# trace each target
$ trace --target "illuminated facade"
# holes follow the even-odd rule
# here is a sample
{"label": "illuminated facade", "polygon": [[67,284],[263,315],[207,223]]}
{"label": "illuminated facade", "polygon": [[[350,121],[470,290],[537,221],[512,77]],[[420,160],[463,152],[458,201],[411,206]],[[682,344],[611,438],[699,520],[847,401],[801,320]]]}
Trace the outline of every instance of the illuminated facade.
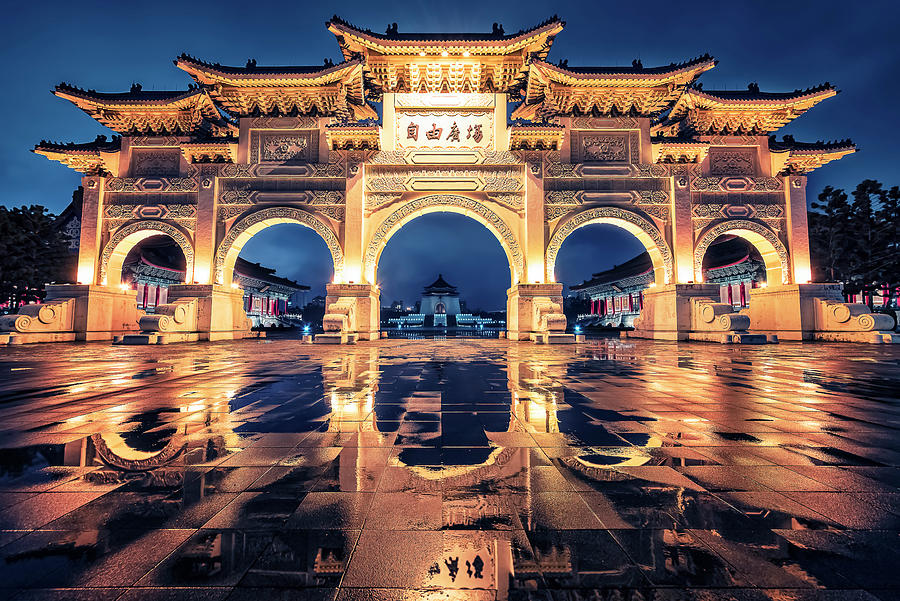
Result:
{"label": "illuminated facade", "polygon": [[[51,289],[51,297],[88,303],[89,322],[74,325],[78,338],[105,337],[135,329],[169,328],[170,340],[238,338],[247,330],[239,292],[229,287],[239,251],[254,234],[275,223],[299,223],[316,231],[329,247],[334,268],[321,341],[341,342],[379,337],[379,290],[375,277],[381,254],[390,237],[412,219],[435,210],[461,213],[482,223],[498,238],[512,271],[507,308],[509,337],[547,342],[569,342],[554,270],[558,251],[570,232],[589,223],[610,223],[628,230],[644,244],[651,258],[654,288],[647,293],[638,335],[681,340],[704,330],[746,333],[746,327],[797,339],[836,329],[868,340],[881,323],[860,322],[861,309],[840,303],[839,287],[810,284],[805,173],[856,150],[850,142],[803,144],[769,137],[778,129],[837,92],[830,84],[786,93],[703,91],[697,78],[717,64],[709,55],[661,67],[575,67],[547,62],[552,43],[565,24],[555,17],[527,31],[459,34],[372,33],[335,17],[326,24],[337,40],[344,61],[317,67],[228,67],[183,55],[174,62],[194,80],[186,91],[102,93],[61,84],[55,92],[122,136],[76,145],[41,143],[34,151],[85,174],[77,287]],[[133,293],[119,290],[123,257],[141,240],[159,233],[173,238],[187,257],[186,284],[170,288],[169,303],[199,317],[160,324],[135,315]],[[764,260],[769,287],[752,297],[749,322],[741,316],[708,322],[698,317],[702,311],[719,316],[718,287],[702,284],[702,260],[709,243],[728,233],[752,242]],[[516,102],[510,123],[506,110]]]}

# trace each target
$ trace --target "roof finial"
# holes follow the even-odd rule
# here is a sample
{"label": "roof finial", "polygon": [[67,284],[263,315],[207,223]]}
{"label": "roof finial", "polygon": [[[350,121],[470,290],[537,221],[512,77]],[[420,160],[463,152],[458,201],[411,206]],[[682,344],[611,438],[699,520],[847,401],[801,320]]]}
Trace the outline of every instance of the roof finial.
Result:
{"label": "roof finial", "polygon": [[386,30],[386,35],[389,36],[396,36],[398,33],[398,25],[396,22],[389,24]]}
{"label": "roof finial", "polygon": [[130,91],[132,93],[136,93],[141,92],[142,88],[142,84],[134,82],[136,83],[132,83]]}
{"label": "roof finial", "polygon": [[256,67],[257,63],[256,59],[252,58],[248,58],[246,65],[246,69],[251,69]]}
{"label": "roof finial", "polygon": [[504,28],[503,28],[502,24],[496,23],[496,21],[493,25],[492,34],[496,36],[501,36],[505,34]]}
{"label": "roof finial", "polygon": [[749,92],[756,94],[760,93],[760,89],[758,83],[754,82],[750,82],[747,87]]}

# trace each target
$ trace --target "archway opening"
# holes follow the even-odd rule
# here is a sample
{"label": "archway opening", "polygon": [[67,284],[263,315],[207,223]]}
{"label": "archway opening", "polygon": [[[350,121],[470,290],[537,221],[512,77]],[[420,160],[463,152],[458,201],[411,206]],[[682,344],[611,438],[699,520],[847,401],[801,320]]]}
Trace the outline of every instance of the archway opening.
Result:
{"label": "archway opening", "polygon": [[331,253],[321,236],[310,228],[300,224],[287,222],[268,225],[248,235],[233,252],[235,257],[230,266],[232,286],[244,290],[244,308],[254,327],[279,329],[290,328],[311,333],[320,331],[325,310],[326,285],[335,279]]}
{"label": "archway opening", "polygon": [[657,273],[654,269],[654,262],[643,241],[630,231],[615,223],[594,222],[576,229],[563,242],[556,257],[555,268],[556,280],[564,284],[564,311],[571,328],[577,331],[605,331],[631,327],[643,306],[643,290],[657,284]]}
{"label": "archway opening", "polygon": [[110,280],[110,284],[120,284],[125,287],[129,287],[137,291],[137,307],[149,313],[154,313],[158,305],[166,304],[168,300],[168,290],[170,286],[187,282],[187,260],[181,247],[168,236],[161,234],[147,236],[134,244],[123,256],[120,265],[115,253],[111,256],[109,278],[115,278],[118,273],[119,282]]}
{"label": "archway opening", "polygon": [[391,336],[408,338],[449,335],[460,336],[494,336],[505,327],[506,292],[512,280],[509,254],[485,225],[470,216],[448,211],[434,211],[410,218],[394,231],[377,257],[376,278],[381,290],[382,312],[382,328]]}
{"label": "archway opening", "polygon": [[767,269],[765,260],[756,246],[743,237],[733,234],[726,234],[717,237],[709,244],[702,258],[702,282],[720,285],[720,301],[731,305],[737,310],[750,306],[750,289],[767,286]]}
{"label": "archway opening", "polygon": [[741,238],[750,244],[757,252],[765,267],[765,277],[768,285],[778,285],[790,283],[790,271],[788,263],[789,259],[787,250],[774,231],[759,223],[747,220],[733,220],[718,224],[705,232],[697,241],[694,252],[694,272],[696,281],[704,281],[703,264],[707,251],[716,240],[722,236],[732,236]]}

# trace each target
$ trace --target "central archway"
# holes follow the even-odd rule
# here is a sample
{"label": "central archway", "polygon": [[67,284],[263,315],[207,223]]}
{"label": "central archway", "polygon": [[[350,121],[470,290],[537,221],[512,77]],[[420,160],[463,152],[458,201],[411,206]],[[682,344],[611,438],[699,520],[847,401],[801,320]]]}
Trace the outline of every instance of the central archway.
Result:
{"label": "central archway", "polygon": [[232,281],[235,262],[245,244],[258,232],[272,225],[287,223],[293,223],[303,225],[312,229],[323,238],[331,254],[334,267],[334,282],[343,282],[344,255],[338,238],[329,226],[311,213],[292,207],[272,207],[257,211],[235,223],[219,245],[216,255],[216,283],[223,284]]}
{"label": "central archway", "polygon": [[633,212],[616,207],[597,207],[579,213],[561,225],[552,236],[546,252],[546,277],[549,282],[555,282],[555,266],[558,253],[565,239],[577,229],[593,223],[604,223],[621,227],[635,236],[644,246],[650,256],[654,274],[654,280],[657,285],[671,283],[673,264],[672,255],[668,245],[659,230],[647,219]]}
{"label": "central archway", "polygon": [[766,268],[766,278],[769,285],[790,284],[789,253],[775,232],[763,225],[749,220],[730,220],[718,224],[710,228],[701,236],[696,245],[694,255],[694,272],[696,281],[703,281],[703,258],[710,245],[721,235],[731,234],[744,239],[755,247],[760,254]]}
{"label": "central archway", "polygon": [[364,257],[364,265],[367,281],[375,283],[378,263],[389,239],[408,222],[417,217],[435,212],[451,212],[461,214],[480,222],[498,239],[509,261],[512,286],[522,280],[524,271],[524,257],[515,234],[500,216],[476,200],[462,195],[432,195],[418,198],[407,203],[389,215],[379,226],[368,243]]}

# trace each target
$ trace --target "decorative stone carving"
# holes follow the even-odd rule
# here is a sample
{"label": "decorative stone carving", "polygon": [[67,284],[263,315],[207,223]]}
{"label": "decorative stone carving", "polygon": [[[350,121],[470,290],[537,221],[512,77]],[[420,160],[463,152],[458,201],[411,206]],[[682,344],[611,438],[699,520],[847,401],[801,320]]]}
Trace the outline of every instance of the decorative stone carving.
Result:
{"label": "decorative stone carving", "polygon": [[216,282],[224,283],[224,272],[226,256],[239,236],[252,226],[271,219],[283,219],[293,221],[309,227],[322,237],[328,247],[332,257],[335,274],[339,276],[343,272],[344,262],[343,252],[337,237],[330,227],[318,218],[306,211],[292,207],[279,206],[266,208],[254,212],[235,223],[226,235],[217,249],[216,258]]}
{"label": "decorative stone carving", "polygon": [[548,158],[544,165],[544,176],[548,178],[578,178],[579,175],[577,171],[579,164],[575,163],[565,163]]}
{"label": "decorative stone carving", "polygon": [[775,233],[769,228],[759,223],[746,220],[732,219],[714,225],[705,232],[696,243],[694,253],[694,276],[699,278],[702,273],[702,264],[705,253],[714,240],[720,236],[736,230],[744,230],[753,232],[763,237],[777,252],[781,266],[782,283],[790,283],[790,267],[788,251]]}
{"label": "decorative stone carving", "polygon": [[220,176],[224,178],[233,178],[242,177],[249,178],[255,176],[255,165],[239,164],[226,164],[222,166]]}
{"label": "decorative stone carving", "polygon": [[105,207],[104,216],[109,219],[172,219],[177,220],[182,219],[193,220],[196,216],[196,206],[191,204],[150,204],[146,205],[136,204],[112,204]]}
{"label": "decorative stone carving", "polygon": [[755,173],[755,167],[754,162],[755,149],[712,149],[709,155],[710,174],[716,176],[739,175],[751,175]]}
{"label": "decorative stone carving", "polygon": [[154,193],[165,192],[193,192],[197,190],[197,182],[192,178],[168,177],[163,177],[121,178],[113,177],[106,180],[106,191],[111,192],[136,193],[143,192],[150,192]]}
{"label": "decorative stone carving", "polygon": [[628,141],[626,136],[620,135],[591,135],[582,137],[583,157],[584,161],[618,162],[626,161],[628,158]]}
{"label": "decorative stone carving", "polygon": [[669,166],[662,164],[651,163],[649,164],[643,164],[635,162],[632,166],[634,169],[634,177],[651,178],[669,177]]}
{"label": "decorative stone carving", "polygon": [[171,224],[156,220],[135,222],[124,226],[116,230],[101,252],[99,270],[99,281],[102,283],[106,282],[108,275],[108,264],[113,252],[129,235],[144,231],[149,231],[170,237],[180,248],[186,260],[186,274],[193,274],[194,251],[192,242],[180,229]]}
{"label": "decorative stone carving", "polygon": [[367,189],[374,192],[382,192],[416,190],[415,182],[420,181],[451,179],[467,179],[474,183],[474,189],[485,191],[514,192],[523,189],[522,175],[519,168],[449,168],[435,169],[408,167],[399,169],[381,170],[366,178]]}
{"label": "decorative stone carving", "polygon": [[262,154],[260,158],[261,162],[283,162],[306,158],[309,146],[309,137],[300,135],[281,135],[277,136],[268,136],[261,141],[262,147]]}
{"label": "decorative stone carving", "polygon": [[643,212],[656,218],[664,221],[668,221],[669,215],[669,210],[668,206],[658,205],[652,205],[650,206],[642,206],[640,207]]}
{"label": "decorative stone carving", "polygon": [[481,203],[473,199],[457,195],[432,195],[416,199],[405,204],[388,216],[381,224],[369,242],[365,255],[365,264],[367,272],[375,270],[379,252],[386,242],[390,232],[400,224],[405,218],[430,207],[441,206],[453,206],[477,214],[493,229],[497,232],[511,258],[516,282],[521,280],[524,273],[524,257],[514,233],[500,217]]}
{"label": "decorative stone carving", "polygon": [[637,202],[642,204],[663,205],[667,205],[670,201],[669,195],[667,192],[659,190],[640,190],[640,198]]}
{"label": "decorative stone carving", "polygon": [[571,129],[637,129],[639,125],[636,119],[629,117],[615,117],[611,118],[593,117],[573,117],[571,123]]}
{"label": "decorative stone carving", "polygon": [[672,281],[673,262],[671,250],[660,232],[650,221],[631,211],[615,207],[597,207],[582,211],[563,223],[552,236],[546,252],[546,276],[549,282],[554,280],[555,263],[558,252],[566,238],[578,228],[591,222],[605,220],[624,221],[635,225],[651,238],[660,253],[666,275],[666,281]]}
{"label": "decorative stone carving", "polygon": [[366,208],[371,211],[398,200],[401,196],[400,194],[380,193],[368,193],[366,196]]}
{"label": "decorative stone carving", "polygon": [[132,152],[131,163],[131,174],[134,176],[177,176],[179,173],[181,157],[180,151],[176,149],[170,150],[146,150],[136,149]]}
{"label": "decorative stone carving", "polygon": [[500,192],[496,193],[488,193],[487,197],[494,201],[505,205],[516,210],[520,210],[524,208],[524,198],[522,194],[518,193],[509,193]]}
{"label": "decorative stone carving", "polygon": [[257,117],[250,120],[250,127],[254,129],[317,129],[319,126],[317,117],[309,116],[300,116],[298,117]]}

